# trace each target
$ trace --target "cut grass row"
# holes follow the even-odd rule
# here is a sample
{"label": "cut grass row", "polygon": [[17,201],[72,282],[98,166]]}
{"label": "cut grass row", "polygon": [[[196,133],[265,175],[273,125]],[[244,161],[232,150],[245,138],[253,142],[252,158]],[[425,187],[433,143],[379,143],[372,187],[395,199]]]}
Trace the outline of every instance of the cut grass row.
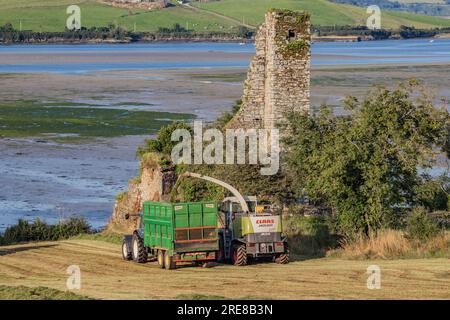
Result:
{"label": "cut grass row", "polygon": [[128,135],[140,135],[156,133],[161,127],[173,121],[187,121],[193,119],[194,115],[151,111],[133,111],[116,109],[62,106],[51,106],[33,101],[14,101],[12,102],[0,102],[0,136],[9,137],[18,137],[37,136],[45,134],[67,134],[76,135],[80,137],[114,137]]}
{"label": "cut grass row", "polygon": [[91,300],[88,297],[76,294],[72,292],[64,291],[59,290],[45,287],[35,287],[35,288],[23,286],[8,286],[0,285],[0,300]]}
{"label": "cut grass row", "polygon": [[[63,291],[55,289],[44,287],[11,286],[0,285],[0,300],[91,300],[91,298],[68,291]],[[211,295],[193,294],[181,294],[175,298],[181,300],[226,300],[227,298],[220,296]],[[239,300],[250,300],[257,299],[250,296],[248,297],[236,298]]]}

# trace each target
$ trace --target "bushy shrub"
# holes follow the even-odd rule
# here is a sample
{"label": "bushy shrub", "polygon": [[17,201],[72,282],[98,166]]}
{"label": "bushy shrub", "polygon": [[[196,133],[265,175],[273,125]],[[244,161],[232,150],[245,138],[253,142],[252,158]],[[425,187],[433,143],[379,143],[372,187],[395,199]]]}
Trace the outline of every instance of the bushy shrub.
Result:
{"label": "bushy shrub", "polygon": [[84,218],[78,218],[74,217],[60,222],[54,225],[50,225],[40,219],[37,219],[33,222],[29,222],[20,218],[17,224],[7,228],[3,236],[2,244],[6,245],[23,242],[36,241],[54,241],[63,239],[67,239],[70,237],[82,234],[92,233],[92,230],[90,226]]}
{"label": "bushy shrub", "polygon": [[178,23],[174,23],[172,27],[159,27],[158,30],[159,33],[179,33],[190,32],[193,30],[189,30],[183,27]]}
{"label": "bushy shrub", "polygon": [[238,113],[242,106],[242,100],[237,100],[233,106],[231,111],[229,112],[223,112],[220,117],[216,120],[217,126],[222,129],[232,120],[234,116]]}
{"label": "bushy shrub", "polygon": [[253,31],[248,28],[244,26],[239,26],[238,29],[237,34],[238,36],[243,38],[250,39],[253,37],[254,33],[254,31]]}
{"label": "bushy shrub", "polygon": [[437,236],[441,231],[437,224],[431,219],[427,212],[424,208],[414,208],[408,217],[406,227],[406,234],[408,238],[417,240],[424,241]]}
{"label": "bushy shrub", "polygon": [[164,155],[171,155],[172,149],[180,142],[175,142],[171,140],[172,133],[178,129],[185,129],[192,133],[193,129],[188,125],[182,122],[174,122],[170,124],[161,128],[158,133],[157,137],[154,139],[149,139],[145,140],[144,145],[139,147],[137,151],[137,155],[141,158],[143,156],[148,153],[160,153]]}
{"label": "bushy shrub", "polygon": [[330,232],[331,228],[327,219],[319,217],[292,216],[284,218],[283,223],[283,232],[287,235],[291,253],[307,256],[324,256],[326,251],[337,246],[338,244],[338,237]]}
{"label": "bushy shrub", "polygon": [[434,178],[428,175],[421,176],[421,184],[417,186],[416,191],[416,201],[419,205],[424,207],[430,211],[449,211],[450,197],[446,190],[446,186],[450,185],[450,177],[445,175],[437,178]]}

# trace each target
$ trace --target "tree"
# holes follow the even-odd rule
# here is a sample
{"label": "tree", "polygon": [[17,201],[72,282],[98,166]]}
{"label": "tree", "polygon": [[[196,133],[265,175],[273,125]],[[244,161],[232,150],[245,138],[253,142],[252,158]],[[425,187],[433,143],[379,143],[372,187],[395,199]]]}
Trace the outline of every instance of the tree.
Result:
{"label": "tree", "polygon": [[432,167],[437,150],[442,147],[446,128],[449,122],[449,115],[446,109],[436,109],[424,93],[417,96],[418,86],[414,80],[407,84],[401,84],[394,92],[382,87],[371,93],[361,102],[354,98],[347,98],[345,105],[352,115],[335,117],[329,108],[325,107],[316,115],[298,113],[288,114],[286,125],[291,132],[284,140],[286,148],[286,163],[295,184],[295,189],[304,191],[312,200],[321,201],[336,208],[340,228],[344,234],[353,235],[362,232],[368,234],[381,228],[390,226],[396,221],[396,216],[402,209],[414,205],[415,188],[421,183],[418,168]]}
{"label": "tree", "polygon": [[416,203],[422,206],[429,211],[449,211],[450,196],[447,192],[446,187],[450,182],[450,177],[446,175],[436,178],[434,178],[428,175],[422,175],[422,181],[416,189]]}
{"label": "tree", "polygon": [[244,26],[239,26],[237,32],[238,36],[243,38],[250,39],[254,34],[254,32],[248,28]]}
{"label": "tree", "polygon": [[171,137],[173,132],[178,129],[188,129],[192,134],[192,128],[188,125],[182,122],[174,122],[170,124],[161,128],[158,133],[157,137],[154,139],[145,139],[144,146],[140,146],[137,151],[137,155],[140,156],[150,152],[155,152],[160,153],[163,155],[170,156],[173,148],[178,142],[171,141]]}
{"label": "tree", "polygon": [[2,26],[0,27],[0,31],[3,32],[14,32],[15,30],[13,26],[9,21],[8,23],[6,23]]}
{"label": "tree", "polygon": [[439,227],[436,222],[431,219],[427,212],[424,208],[418,207],[413,210],[407,217],[406,232],[407,237],[411,239],[415,239],[420,240],[424,242],[429,239],[438,235],[440,231]]}
{"label": "tree", "polygon": [[444,139],[444,145],[443,150],[446,154],[448,159],[450,159],[450,124],[448,124],[447,127],[446,131],[446,135]]}
{"label": "tree", "polygon": [[[242,165],[201,165],[189,165],[182,168],[182,171],[189,171],[213,177],[226,182],[237,188],[242,195],[257,196],[259,201],[269,201],[280,205],[289,203],[294,200],[292,189],[290,187],[292,183],[290,176],[283,173],[282,169],[276,175],[265,176],[261,175],[260,170],[261,166],[248,164]],[[200,181],[188,182],[188,188],[195,186],[197,192],[188,192],[193,197],[186,199],[190,201],[200,201],[203,199],[214,199],[219,200],[230,194],[224,189],[208,182]]]}

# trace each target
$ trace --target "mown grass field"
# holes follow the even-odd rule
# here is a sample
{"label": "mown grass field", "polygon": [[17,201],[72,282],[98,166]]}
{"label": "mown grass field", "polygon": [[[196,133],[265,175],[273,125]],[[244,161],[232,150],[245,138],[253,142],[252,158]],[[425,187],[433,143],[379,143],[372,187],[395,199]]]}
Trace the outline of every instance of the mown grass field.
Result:
{"label": "mown grass field", "polygon": [[[312,23],[318,25],[366,25],[366,21],[369,15],[366,13],[366,9],[350,5],[337,4],[324,0],[260,0],[256,1],[250,0],[223,0],[206,3],[196,3],[195,6],[201,8],[212,11],[241,20],[244,19],[247,24],[258,25],[263,21],[264,13],[271,8],[284,8],[298,10],[305,10],[311,13]],[[421,28],[428,28],[442,26],[450,26],[450,20],[441,18],[400,12],[382,11],[382,28],[397,28],[401,25],[414,26]]]}
{"label": "mown grass field", "polygon": [[[141,265],[121,260],[120,245],[108,242],[76,239],[64,241],[27,244],[5,247],[0,247],[0,285],[8,286],[7,293],[11,295],[11,286],[42,287],[66,291],[67,269],[70,265],[78,265],[81,270],[81,290],[74,292],[78,295],[99,299],[205,299],[209,298],[248,299],[450,299],[450,267],[448,259],[372,260],[343,260],[332,258],[325,258],[291,262],[287,265],[279,265],[271,263],[254,264],[244,267],[224,265],[208,268],[186,266],[173,271],[160,270],[154,261]],[[367,290],[367,267],[374,264],[381,267],[381,290]]]}
{"label": "mown grass field", "polygon": [[63,291],[44,287],[40,287],[32,288],[24,286],[4,286],[0,285],[0,300],[88,300],[89,298],[84,296],[78,295],[72,292]]}
{"label": "mown grass field", "polygon": [[171,27],[176,23],[186,27],[200,31],[232,31],[238,24],[217,17],[207,13],[199,13],[187,8],[176,6],[154,11],[148,11],[140,9],[130,9],[118,8],[103,4],[93,0],[20,0],[16,1],[0,0],[0,26],[7,22],[11,22],[16,29],[20,29],[20,22],[22,22],[22,30],[28,30],[48,32],[59,31],[63,31],[66,25],[66,21],[69,15],[66,12],[67,7],[74,4],[79,6],[81,10],[81,20],[82,26],[89,28],[94,26],[99,27],[108,26],[109,23],[114,23],[123,27],[131,31],[136,27],[136,31],[157,31],[159,27]]}
{"label": "mown grass field", "polygon": [[[94,0],[20,0],[14,1],[0,0],[0,25],[10,21],[18,30],[22,22],[22,30],[42,31],[47,32],[64,30],[67,18],[66,9],[69,5],[75,4],[80,6],[82,25],[88,28],[94,26],[101,27],[113,22],[130,30],[145,31],[155,31],[160,27],[170,27],[177,23],[197,31],[233,31],[242,22],[256,27],[263,21],[264,13],[272,7],[309,11],[312,15],[312,22],[317,25],[365,25],[368,15],[364,8],[348,5],[337,4],[322,0],[224,0],[207,3],[192,3],[198,10],[176,4],[171,7],[159,10],[151,11],[117,8],[100,3]],[[442,18],[398,12],[391,12],[383,11],[382,24],[383,28],[396,28],[402,25],[413,25],[420,28],[428,28],[446,26],[450,26],[450,20]]]}
{"label": "mown grass field", "polygon": [[147,111],[137,111],[114,109],[109,109],[105,107],[92,107],[88,105],[76,104],[63,102],[59,103],[45,103],[20,100],[9,102],[0,102],[0,136],[15,137],[38,136],[44,134],[69,134],[81,137],[114,137],[128,135],[135,135],[154,134],[163,126],[177,120],[181,121],[192,119],[195,117],[188,114],[178,114],[165,112]]}

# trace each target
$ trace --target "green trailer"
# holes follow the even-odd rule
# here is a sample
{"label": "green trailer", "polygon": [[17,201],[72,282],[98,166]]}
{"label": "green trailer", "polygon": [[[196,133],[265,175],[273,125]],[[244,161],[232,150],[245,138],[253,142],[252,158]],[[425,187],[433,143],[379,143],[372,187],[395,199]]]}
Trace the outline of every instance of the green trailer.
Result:
{"label": "green trailer", "polygon": [[219,249],[218,231],[217,226],[218,206],[217,202],[173,203],[144,202],[140,228],[134,231],[133,235],[126,236],[123,243],[122,251],[124,260],[133,260],[138,263],[144,263],[148,261],[148,255],[156,257],[160,268],[175,269],[177,263],[191,262],[208,262],[216,259],[216,253]]}

